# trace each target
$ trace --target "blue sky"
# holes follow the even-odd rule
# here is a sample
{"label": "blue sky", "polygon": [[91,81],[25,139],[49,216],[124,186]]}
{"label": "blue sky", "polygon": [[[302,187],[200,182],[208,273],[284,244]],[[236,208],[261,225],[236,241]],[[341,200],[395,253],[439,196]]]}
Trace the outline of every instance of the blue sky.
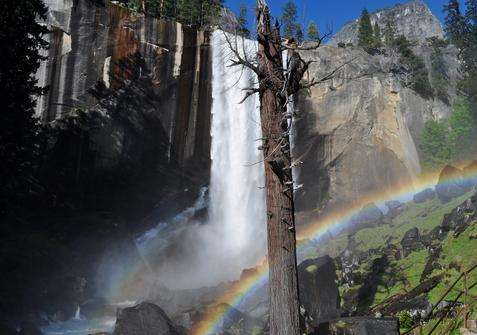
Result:
{"label": "blue sky", "polygon": [[[400,3],[405,3],[405,0],[398,1],[394,0],[294,0],[300,10],[298,12],[300,21],[304,21],[306,26],[310,20],[314,20],[318,25],[321,31],[325,31],[328,24],[332,26],[334,32],[336,32],[347,22],[356,18],[360,15],[361,10],[365,7],[370,11],[374,11],[381,8],[391,6]],[[253,10],[256,0],[225,0],[226,5],[237,13],[241,4],[246,4],[249,9],[249,24],[253,23]],[[442,21],[443,17],[442,10],[443,6],[449,0],[423,0],[430,8],[433,13]],[[288,0],[267,0],[274,16],[279,16],[283,6]]]}

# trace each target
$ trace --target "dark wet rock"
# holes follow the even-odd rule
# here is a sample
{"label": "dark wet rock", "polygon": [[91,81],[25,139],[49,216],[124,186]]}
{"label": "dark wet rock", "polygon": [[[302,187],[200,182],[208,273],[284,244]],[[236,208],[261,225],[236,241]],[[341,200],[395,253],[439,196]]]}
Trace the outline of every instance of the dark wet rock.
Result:
{"label": "dark wet rock", "polygon": [[17,335],[18,333],[12,328],[6,325],[2,324],[0,324],[0,334],[5,335]]}
{"label": "dark wet rock", "polygon": [[151,303],[144,302],[136,306],[118,310],[115,328],[113,335],[181,335],[185,333],[182,330],[175,326],[163,310],[158,306]]}
{"label": "dark wet rock", "polygon": [[319,258],[306,260],[298,266],[300,301],[308,314],[312,319],[312,324],[316,326],[321,322],[325,322],[340,316],[340,297],[337,284],[336,270],[334,262],[332,258],[328,256],[324,256]]}
{"label": "dark wet rock", "polygon": [[445,233],[453,231],[454,236],[458,236],[469,227],[469,226],[477,217],[477,193],[476,193],[457,207],[453,209],[451,213],[445,215],[441,224],[440,229]]}
{"label": "dark wet rock", "polygon": [[425,202],[434,198],[436,194],[434,190],[429,188],[426,189],[418,193],[413,196],[413,201],[416,203],[420,203]]}
{"label": "dark wet rock", "polygon": [[464,194],[470,190],[469,186],[466,182],[463,176],[463,171],[457,168],[450,165],[444,167],[439,176],[439,181],[435,188],[437,195],[442,202],[447,202],[454,198],[455,198]]}
{"label": "dark wet rock", "polygon": [[428,258],[427,258],[425,266],[420,278],[420,282],[422,282],[427,279],[431,275],[434,270],[441,268],[441,266],[438,261],[441,253],[442,252],[442,248],[440,244],[436,244],[438,245],[433,245],[428,247]]}
{"label": "dark wet rock", "polygon": [[399,201],[393,200],[395,201],[387,201],[386,200],[385,205],[388,209],[387,216],[391,218],[395,218],[400,213],[404,210],[404,204]]}
{"label": "dark wet rock", "polygon": [[344,292],[342,299],[343,303],[342,305],[343,311],[343,315],[355,315],[359,301],[359,291],[357,288],[353,288],[348,290]]}
{"label": "dark wet rock", "polygon": [[32,322],[24,322],[26,323],[22,324],[21,329],[19,333],[19,335],[42,335],[42,333],[37,325]]}
{"label": "dark wet rock", "polygon": [[328,324],[324,324],[319,327],[318,335],[395,335],[399,334],[398,319],[394,318],[383,318],[361,317],[350,317],[348,318],[342,318],[334,320]]}
{"label": "dark wet rock", "polygon": [[403,249],[403,256],[406,257],[411,253],[415,251],[421,250],[424,246],[422,242],[420,233],[419,232],[418,228],[414,227],[407,231],[402,239],[400,243]]}

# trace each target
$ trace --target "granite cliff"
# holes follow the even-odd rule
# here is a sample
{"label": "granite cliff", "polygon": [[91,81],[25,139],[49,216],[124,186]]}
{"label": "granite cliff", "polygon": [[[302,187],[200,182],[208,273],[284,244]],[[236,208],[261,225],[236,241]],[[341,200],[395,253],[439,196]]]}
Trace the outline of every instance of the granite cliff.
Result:
{"label": "granite cliff", "polygon": [[[427,38],[432,37],[444,38],[444,33],[441,24],[422,0],[414,0],[403,4],[399,4],[393,7],[381,9],[371,14],[371,21],[373,25],[376,23],[381,27],[385,27],[388,20],[394,23],[395,31],[396,35],[405,35],[408,39],[416,41],[423,41]],[[344,25],[331,39],[331,44],[336,46],[339,43],[353,43],[355,46],[358,42],[359,18]]]}
{"label": "granite cliff", "polygon": [[[348,44],[336,46],[339,42],[356,44],[358,24],[354,22],[344,26],[332,39],[330,44],[315,50],[301,51],[304,60],[314,60],[310,67],[309,78],[322,78],[338,68],[333,78],[302,93],[296,100],[295,107],[298,118],[295,122],[295,158],[304,163],[297,167],[298,183],[304,185],[297,193],[297,202],[303,223],[316,214],[318,210],[356,201],[364,194],[377,191],[386,192],[403,182],[409,183],[421,173],[419,150],[420,131],[427,120],[447,118],[451,112],[450,104],[455,98],[455,88],[458,76],[457,50],[450,44],[441,49],[447,72],[448,84],[447,93],[450,100],[446,101],[435,96],[423,96],[406,85],[403,80],[405,73],[395,50],[387,48],[372,56],[359,47]],[[399,32],[413,40],[413,51],[423,59],[429,72],[431,67],[432,41],[443,37],[442,29],[437,19],[421,1],[412,2],[374,13],[370,16],[382,26],[384,16],[393,17]]]}
{"label": "granite cliff", "polygon": [[[57,245],[43,246],[49,265],[31,272],[34,283],[28,282],[28,299],[17,304],[53,314],[60,310],[69,318],[75,312],[73,302],[82,304],[95,294],[93,282],[99,256],[105,254],[113,258],[125,251],[136,250],[132,240],[135,233],[151,227],[163,216],[171,215],[190,205],[200,187],[208,184],[210,171],[212,82],[210,31],[201,31],[173,22],[133,13],[114,2],[99,0],[46,0],[50,9],[47,23],[53,32],[48,37],[51,46],[46,55],[47,59],[37,74],[40,85],[49,87],[49,92],[38,101],[37,115],[44,123],[60,129],[70,122],[76,124],[88,114],[100,120],[93,125],[80,126],[78,132],[60,138],[54,143],[54,162],[72,163],[71,175],[53,165],[47,168],[56,184],[65,186],[70,197],[65,208],[46,208],[41,219],[45,226],[56,227],[59,219],[67,230],[58,232],[51,228],[65,251],[52,262],[48,255],[60,255]],[[402,83],[398,56],[389,51],[371,56],[359,47],[341,44],[356,43],[357,23],[351,22],[335,35],[328,46],[301,53],[304,59],[313,60],[308,77],[320,78],[340,66],[333,79],[315,86],[295,99],[294,158],[304,163],[296,168],[298,183],[304,185],[296,192],[299,223],[305,224],[322,209],[359,200],[363,194],[379,190],[384,192],[397,184],[415,179],[421,171],[418,144],[420,130],[426,120],[447,117],[451,112],[450,104],[435,97],[423,97]],[[437,19],[420,0],[373,13],[372,20],[382,26],[388,16],[394,18],[398,32],[406,35],[414,41],[413,51],[422,57],[429,69],[432,49],[428,37],[443,38],[442,29]],[[447,45],[442,51],[448,70],[450,102],[455,98],[455,83],[458,77],[456,49]],[[24,244],[27,252],[37,247]]]}

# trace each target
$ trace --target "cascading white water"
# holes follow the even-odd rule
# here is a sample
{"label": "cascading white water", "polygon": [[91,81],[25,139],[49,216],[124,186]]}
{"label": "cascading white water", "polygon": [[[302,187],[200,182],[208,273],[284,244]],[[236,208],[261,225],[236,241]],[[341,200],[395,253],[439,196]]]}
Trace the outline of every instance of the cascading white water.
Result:
{"label": "cascading white water", "polygon": [[79,305],[78,304],[75,314],[74,319],[76,320],[80,320],[81,318],[81,310]]}
{"label": "cascading white water", "polygon": [[[261,152],[257,149],[261,144],[261,131],[259,109],[259,100],[257,95],[252,96],[240,104],[245,94],[242,89],[255,86],[256,76],[249,69],[238,67],[230,67],[230,60],[234,57],[227,43],[223,32],[215,31],[212,38],[213,62],[213,86],[212,127],[211,131],[212,139],[211,154],[212,162],[211,171],[209,216],[211,225],[217,228],[224,253],[234,258],[237,268],[253,265],[251,261],[256,260],[257,255],[264,253],[265,219],[264,171]],[[234,45],[237,44],[237,49],[253,56],[256,52],[256,42],[228,35]],[[242,259],[238,261],[239,254]]]}

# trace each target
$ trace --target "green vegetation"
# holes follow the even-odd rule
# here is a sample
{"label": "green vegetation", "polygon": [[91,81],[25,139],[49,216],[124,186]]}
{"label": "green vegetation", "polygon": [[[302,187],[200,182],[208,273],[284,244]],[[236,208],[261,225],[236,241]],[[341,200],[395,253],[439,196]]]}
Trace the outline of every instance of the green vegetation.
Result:
{"label": "green vegetation", "polygon": [[173,19],[190,26],[199,27],[206,27],[218,22],[217,19],[220,15],[223,4],[223,1],[211,0],[123,0],[122,3],[131,10],[137,12],[145,11],[145,14],[166,19]]}
{"label": "green vegetation", "polygon": [[375,48],[379,48],[382,47],[382,38],[380,28],[377,22],[376,22],[373,29],[374,38],[373,43],[374,41],[374,46]]}
{"label": "green vegetation", "polygon": [[434,96],[438,98],[449,105],[448,86],[447,64],[445,62],[442,52],[442,48],[447,46],[446,42],[437,38],[431,38],[430,41],[433,51],[431,55],[431,69],[430,73],[431,77],[431,85],[434,92]]}
{"label": "green vegetation", "polygon": [[461,70],[463,77],[459,84],[459,88],[472,107],[473,114],[477,116],[477,85],[475,84],[477,81],[477,0],[466,0],[466,12],[462,14],[458,0],[450,0],[444,9],[446,15],[445,22],[445,28],[449,41],[455,45],[459,50],[459,56],[461,63]]}
{"label": "green vegetation", "polygon": [[303,40],[303,31],[300,24],[297,21],[297,7],[294,1],[289,1],[285,3],[282,9],[281,22],[283,27],[282,36],[288,39],[293,38],[300,42]]}
{"label": "green vegetation", "polygon": [[381,29],[376,21],[373,29],[369,13],[366,8],[362,11],[359,22],[358,39],[358,45],[362,47],[369,53],[375,53],[378,49],[382,47],[382,40]]}
{"label": "green vegetation", "polygon": [[441,122],[433,120],[428,120],[425,124],[420,136],[420,143],[419,147],[422,154],[422,160],[424,168],[428,170],[433,170],[441,167],[450,161],[450,155],[448,127],[447,128],[446,122]]}
{"label": "green vegetation", "polygon": [[472,159],[475,152],[474,144],[477,138],[475,131],[475,119],[472,114],[470,104],[463,98],[458,98],[453,105],[453,112],[451,116],[448,120],[438,121],[430,120],[426,122],[422,131],[420,139],[420,147],[424,167],[429,170],[438,169],[444,165],[455,161]]}
{"label": "green vegetation", "polygon": [[[45,26],[37,23],[37,19],[46,19],[46,8],[41,0],[26,0],[22,1],[0,1],[0,9],[2,13],[2,28],[0,32],[0,44],[4,48],[0,65],[0,90],[2,94],[2,107],[0,115],[0,175],[1,186],[0,195],[0,214],[5,214],[5,206],[20,205],[23,197],[27,197],[32,190],[31,182],[35,171],[38,167],[34,164],[39,154],[40,136],[40,128],[33,116],[37,97],[43,93],[42,89],[38,87],[35,74],[43,58],[40,54],[41,49],[46,49],[47,44],[42,38],[48,31]],[[13,200],[13,196],[18,198]]]}
{"label": "green vegetation", "polygon": [[250,36],[250,31],[247,27],[247,8],[245,4],[241,4],[240,7],[239,11],[239,15],[237,19],[238,21],[238,34],[244,37],[249,38]]}
{"label": "green vegetation", "polygon": [[383,32],[384,42],[385,46],[389,47],[393,45],[394,45],[395,35],[396,28],[394,18],[390,16],[386,18],[386,22],[385,27]]}
{"label": "green vegetation", "polygon": [[313,41],[319,41],[320,38],[318,28],[315,22],[314,21],[310,21],[307,31],[308,40]]}
{"label": "green vegetation", "polygon": [[365,50],[370,51],[374,46],[374,39],[373,28],[371,23],[370,16],[368,11],[365,7],[362,11],[359,21],[358,40],[358,45],[364,48]]}
{"label": "green vegetation", "polygon": [[410,77],[404,80],[404,85],[409,87],[424,97],[430,97],[434,94],[429,80],[429,76],[423,59],[415,54],[411,48],[411,44],[405,36],[401,35],[394,40],[394,46],[401,55],[400,60],[401,64],[405,67]]}

